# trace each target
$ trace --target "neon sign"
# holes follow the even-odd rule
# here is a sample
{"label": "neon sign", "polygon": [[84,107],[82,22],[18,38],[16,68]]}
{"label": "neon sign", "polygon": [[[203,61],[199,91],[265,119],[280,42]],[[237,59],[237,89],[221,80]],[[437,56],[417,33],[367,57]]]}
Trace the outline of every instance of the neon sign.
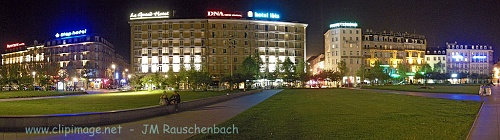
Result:
{"label": "neon sign", "polygon": [[473,56],[473,58],[477,58],[482,59],[486,58],[486,56]]}
{"label": "neon sign", "polygon": [[20,46],[24,46],[26,44],[24,43],[17,43],[13,44],[7,44],[6,48],[7,47],[8,48],[12,48]]}
{"label": "neon sign", "polygon": [[169,11],[165,12],[156,11],[156,12],[153,13],[153,12],[146,13],[140,12],[136,14],[132,13],[130,15],[130,20],[144,19],[148,19],[165,18],[170,18],[170,16]]}
{"label": "neon sign", "polygon": [[67,37],[77,35],[86,34],[87,30],[88,29],[84,29],[82,30],[67,32],[56,33],[55,36],[56,38],[63,37]]}
{"label": "neon sign", "polygon": [[231,14],[226,14],[221,11],[207,11],[207,16],[210,17],[242,17],[242,15],[240,14],[233,14],[235,13]]}
{"label": "neon sign", "polygon": [[330,28],[347,27],[350,27],[355,28],[359,25],[356,23],[352,23],[342,22],[344,23],[340,23],[330,24]]}
{"label": "neon sign", "polygon": [[248,17],[263,18],[279,19],[280,17],[280,15],[276,13],[259,12],[256,12],[248,11],[247,14]]}

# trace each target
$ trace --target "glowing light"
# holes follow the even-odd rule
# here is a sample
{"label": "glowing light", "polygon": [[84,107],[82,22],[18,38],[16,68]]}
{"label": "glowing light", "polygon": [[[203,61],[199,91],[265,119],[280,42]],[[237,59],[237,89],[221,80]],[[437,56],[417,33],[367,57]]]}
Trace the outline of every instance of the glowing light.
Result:
{"label": "glowing light", "polygon": [[478,58],[483,59],[487,57],[485,56],[473,56],[473,58]]}
{"label": "glowing light", "polygon": [[235,13],[231,14],[225,14],[221,11],[207,11],[207,16],[212,17],[242,17],[242,15],[240,14],[233,14]]}
{"label": "glowing light", "polygon": [[453,78],[455,78],[459,75],[455,74],[451,74],[452,79]]}
{"label": "glowing light", "polygon": [[255,12],[251,13],[253,11],[249,11],[248,13],[247,11],[247,16],[250,17],[260,18],[264,18],[279,19],[280,17],[280,15],[276,13],[259,12]]}
{"label": "glowing light", "polygon": [[252,11],[248,11],[247,14],[248,17],[253,17],[253,12]]}
{"label": "glowing light", "polygon": [[358,24],[354,22],[352,23],[343,22],[341,23],[330,24],[330,28],[333,28],[346,27],[356,28],[358,25]]}
{"label": "glowing light", "polygon": [[153,12],[146,13],[140,12],[137,14],[131,13],[130,18],[130,20],[144,19],[148,19],[165,18],[170,18],[169,13],[169,11],[165,12],[156,11],[156,12],[153,13]]}
{"label": "glowing light", "polygon": [[378,65],[381,67],[385,67],[386,68],[390,67],[390,65]]}
{"label": "glowing light", "polygon": [[455,55],[453,56],[452,57],[452,58],[457,59],[462,59],[464,57],[460,55]]}
{"label": "glowing light", "polygon": [[67,32],[56,33],[55,37],[57,38],[62,37],[67,37],[71,36],[76,35],[86,34],[87,30],[88,29],[84,29],[82,30]]}
{"label": "glowing light", "polygon": [[20,46],[24,46],[26,44],[24,43],[16,43],[12,44],[7,44],[6,48],[7,47],[8,48],[12,48]]}

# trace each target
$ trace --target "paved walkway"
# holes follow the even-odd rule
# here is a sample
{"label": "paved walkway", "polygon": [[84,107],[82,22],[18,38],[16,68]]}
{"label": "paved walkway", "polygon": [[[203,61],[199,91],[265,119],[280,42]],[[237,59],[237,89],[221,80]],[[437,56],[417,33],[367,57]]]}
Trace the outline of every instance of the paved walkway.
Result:
{"label": "paved walkway", "polygon": [[[196,134],[172,134],[164,133],[164,125],[168,125],[170,128],[177,127],[194,127],[195,124],[198,127],[212,127],[225,121],[231,118],[253,106],[263,101],[281,91],[282,90],[265,90],[262,92],[253,94],[216,104],[203,107],[174,114],[168,115],[132,122],[121,124],[111,125],[108,127],[116,127],[117,130],[119,125],[121,128],[120,134],[96,134],[91,137],[87,134],[71,134],[66,136],[62,135],[44,134],[46,135],[30,135],[23,133],[6,133],[0,134],[0,139],[10,140],[21,139],[84,139],[140,139],[144,140],[149,139],[186,139]],[[149,128],[146,134],[143,133],[145,126],[143,125],[152,126],[158,126],[159,134],[150,133]],[[240,132],[245,126],[236,126]],[[70,124],[65,124],[65,126],[72,125]],[[104,130],[104,127],[100,128]]]}
{"label": "paved walkway", "polygon": [[485,97],[485,99],[479,113],[478,117],[474,123],[468,139],[475,140],[500,140],[500,87],[498,86],[494,86],[496,87],[492,87],[492,94],[491,96]]}

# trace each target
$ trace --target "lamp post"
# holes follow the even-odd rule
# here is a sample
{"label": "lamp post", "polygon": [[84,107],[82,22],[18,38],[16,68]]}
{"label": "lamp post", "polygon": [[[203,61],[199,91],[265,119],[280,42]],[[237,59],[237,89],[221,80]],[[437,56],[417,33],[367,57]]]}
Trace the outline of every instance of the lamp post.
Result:
{"label": "lamp post", "polygon": [[113,77],[112,75],[113,79],[113,85],[115,85],[115,78],[116,80],[115,75],[116,69],[114,68],[116,68],[115,64],[112,64],[111,66],[113,70],[113,75],[112,73]]}
{"label": "lamp post", "polygon": [[34,81],[33,81],[35,84],[35,78],[36,72],[34,70],[32,73]]}

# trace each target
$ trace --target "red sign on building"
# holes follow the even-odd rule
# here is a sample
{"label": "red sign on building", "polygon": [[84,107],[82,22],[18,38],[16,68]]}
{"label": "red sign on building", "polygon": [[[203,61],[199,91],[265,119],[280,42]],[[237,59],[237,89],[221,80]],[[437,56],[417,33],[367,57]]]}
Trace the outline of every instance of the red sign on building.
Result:
{"label": "red sign on building", "polygon": [[12,44],[7,44],[6,48],[7,47],[8,48],[12,48],[16,47],[23,46],[26,44],[24,43],[16,43]]}

